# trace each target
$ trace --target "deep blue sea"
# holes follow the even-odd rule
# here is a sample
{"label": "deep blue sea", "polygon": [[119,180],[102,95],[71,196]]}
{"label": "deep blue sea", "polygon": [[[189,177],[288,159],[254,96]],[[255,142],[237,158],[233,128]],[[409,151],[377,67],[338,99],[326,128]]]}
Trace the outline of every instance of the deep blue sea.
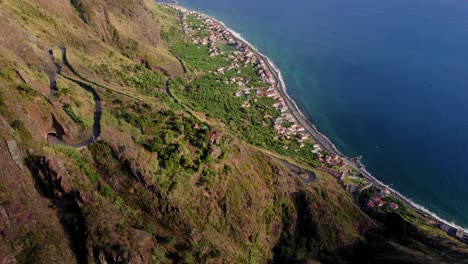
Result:
{"label": "deep blue sea", "polygon": [[273,61],[282,72],[290,95],[321,132],[328,136],[341,151],[348,156],[362,155],[368,171],[380,180],[441,217],[468,228],[468,1],[452,0],[270,0],[180,0],[182,5],[215,17],[239,33]]}

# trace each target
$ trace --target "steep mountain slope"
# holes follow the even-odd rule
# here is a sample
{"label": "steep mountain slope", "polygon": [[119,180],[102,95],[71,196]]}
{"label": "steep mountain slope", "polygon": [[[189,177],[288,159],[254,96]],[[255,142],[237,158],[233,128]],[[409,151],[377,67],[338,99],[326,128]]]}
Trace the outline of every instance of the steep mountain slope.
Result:
{"label": "steep mountain slope", "polygon": [[[4,263],[220,263],[310,262],[321,261],[326,263],[349,262],[415,263],[459,262],[468,256],[468,251],[462,244],[428,227],[422,229],[396,215],[385,215],[373,220],[361,211],[334,178],[291,159],[271,153],[248,144],[224,122],[188,108],[166,94],[166,83],[175,79],[185,79],[181,63],[170,51],[170,46],[183,40],[177,13],[151,1],[135,0],[116,1],[92,0],[53,1],[39,0],[0,0],[0,168],[0,261]],[[93,129],[95,122],[100,122],[100,132],[95,142],[75,148],[66,145],[87,140],[94,136]],[[316,174],[316,180],[308,184],[301,178],[303,170],[310,170]],[[56,77],[57,94],[51,93],[50,72]],[[96,119],[97,104],[103,105]]]}

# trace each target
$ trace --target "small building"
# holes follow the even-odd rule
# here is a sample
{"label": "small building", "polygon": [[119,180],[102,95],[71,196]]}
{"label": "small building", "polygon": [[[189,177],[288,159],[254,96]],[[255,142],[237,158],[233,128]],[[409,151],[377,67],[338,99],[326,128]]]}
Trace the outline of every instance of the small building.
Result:
{"label": "small building", "polygon": [[462,238],[461,239],[463,242],[468,243],[468,233],[466,232],[464,232]]}
{"label": "small building", "polygon": [[443,222],[440,226],[440,229],[448,233],[449,235],[456,236],[456,235],[458,231],[455,227],[448,225],[444,223]]}
{"label": "small building", "polygon": [[390,191],[386,186],[382,191],[384,194],[389,195],[392,193]]}
{"label": "small building", "polygon": [[372,199],[375,203],[379,203],[381,201],[381,197],[376,195],[375,194],[372,198]]}
{"label": "small building", "polygon": [[211,144],[213,144],[215,141],[216,136],[217,132],[215,131],[211,131],[209,134],[209,139]]}

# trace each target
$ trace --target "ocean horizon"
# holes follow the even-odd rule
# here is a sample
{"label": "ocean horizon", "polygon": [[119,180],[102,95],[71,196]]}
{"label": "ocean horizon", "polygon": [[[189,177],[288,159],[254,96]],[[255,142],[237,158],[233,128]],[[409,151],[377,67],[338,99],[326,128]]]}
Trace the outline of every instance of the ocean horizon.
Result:
{"label": "ocean horizon", "polygon": [[468,81],[463,74],[468,71],[468,52],[463,50],[468,42],[468,18],[465,14],[468,10],[468,3],[435,0],[406,2],[400,0],[392,2],[362,0],[350,2],[316,0],[309,2],[293,1],[288,3],[262,0],[251,2],[243,0],[233,2],[218,0],[182,0],[180,5],[205,13],[223,22],[272,60],[281,71],[289,94],[307,118],[348,157],[361,155],[368,171],[378,179],[414,202],[447,221],[463,227],[468,227],[468,215],[464,213],[468,208],[468,192],[464,189],[468,182],[468,171],[463,162],[468,154],[468,122],[465,116],[468,112]]}

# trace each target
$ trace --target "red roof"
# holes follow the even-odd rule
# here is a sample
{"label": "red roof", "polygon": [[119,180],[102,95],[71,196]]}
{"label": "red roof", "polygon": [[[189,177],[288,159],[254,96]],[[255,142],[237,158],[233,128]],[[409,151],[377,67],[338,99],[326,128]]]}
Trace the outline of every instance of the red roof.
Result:
{"label": "red roof", "polygon": [[216,131],[211,131],[209,135],[210,141],[213,142],[214,142],[216,134]]}

